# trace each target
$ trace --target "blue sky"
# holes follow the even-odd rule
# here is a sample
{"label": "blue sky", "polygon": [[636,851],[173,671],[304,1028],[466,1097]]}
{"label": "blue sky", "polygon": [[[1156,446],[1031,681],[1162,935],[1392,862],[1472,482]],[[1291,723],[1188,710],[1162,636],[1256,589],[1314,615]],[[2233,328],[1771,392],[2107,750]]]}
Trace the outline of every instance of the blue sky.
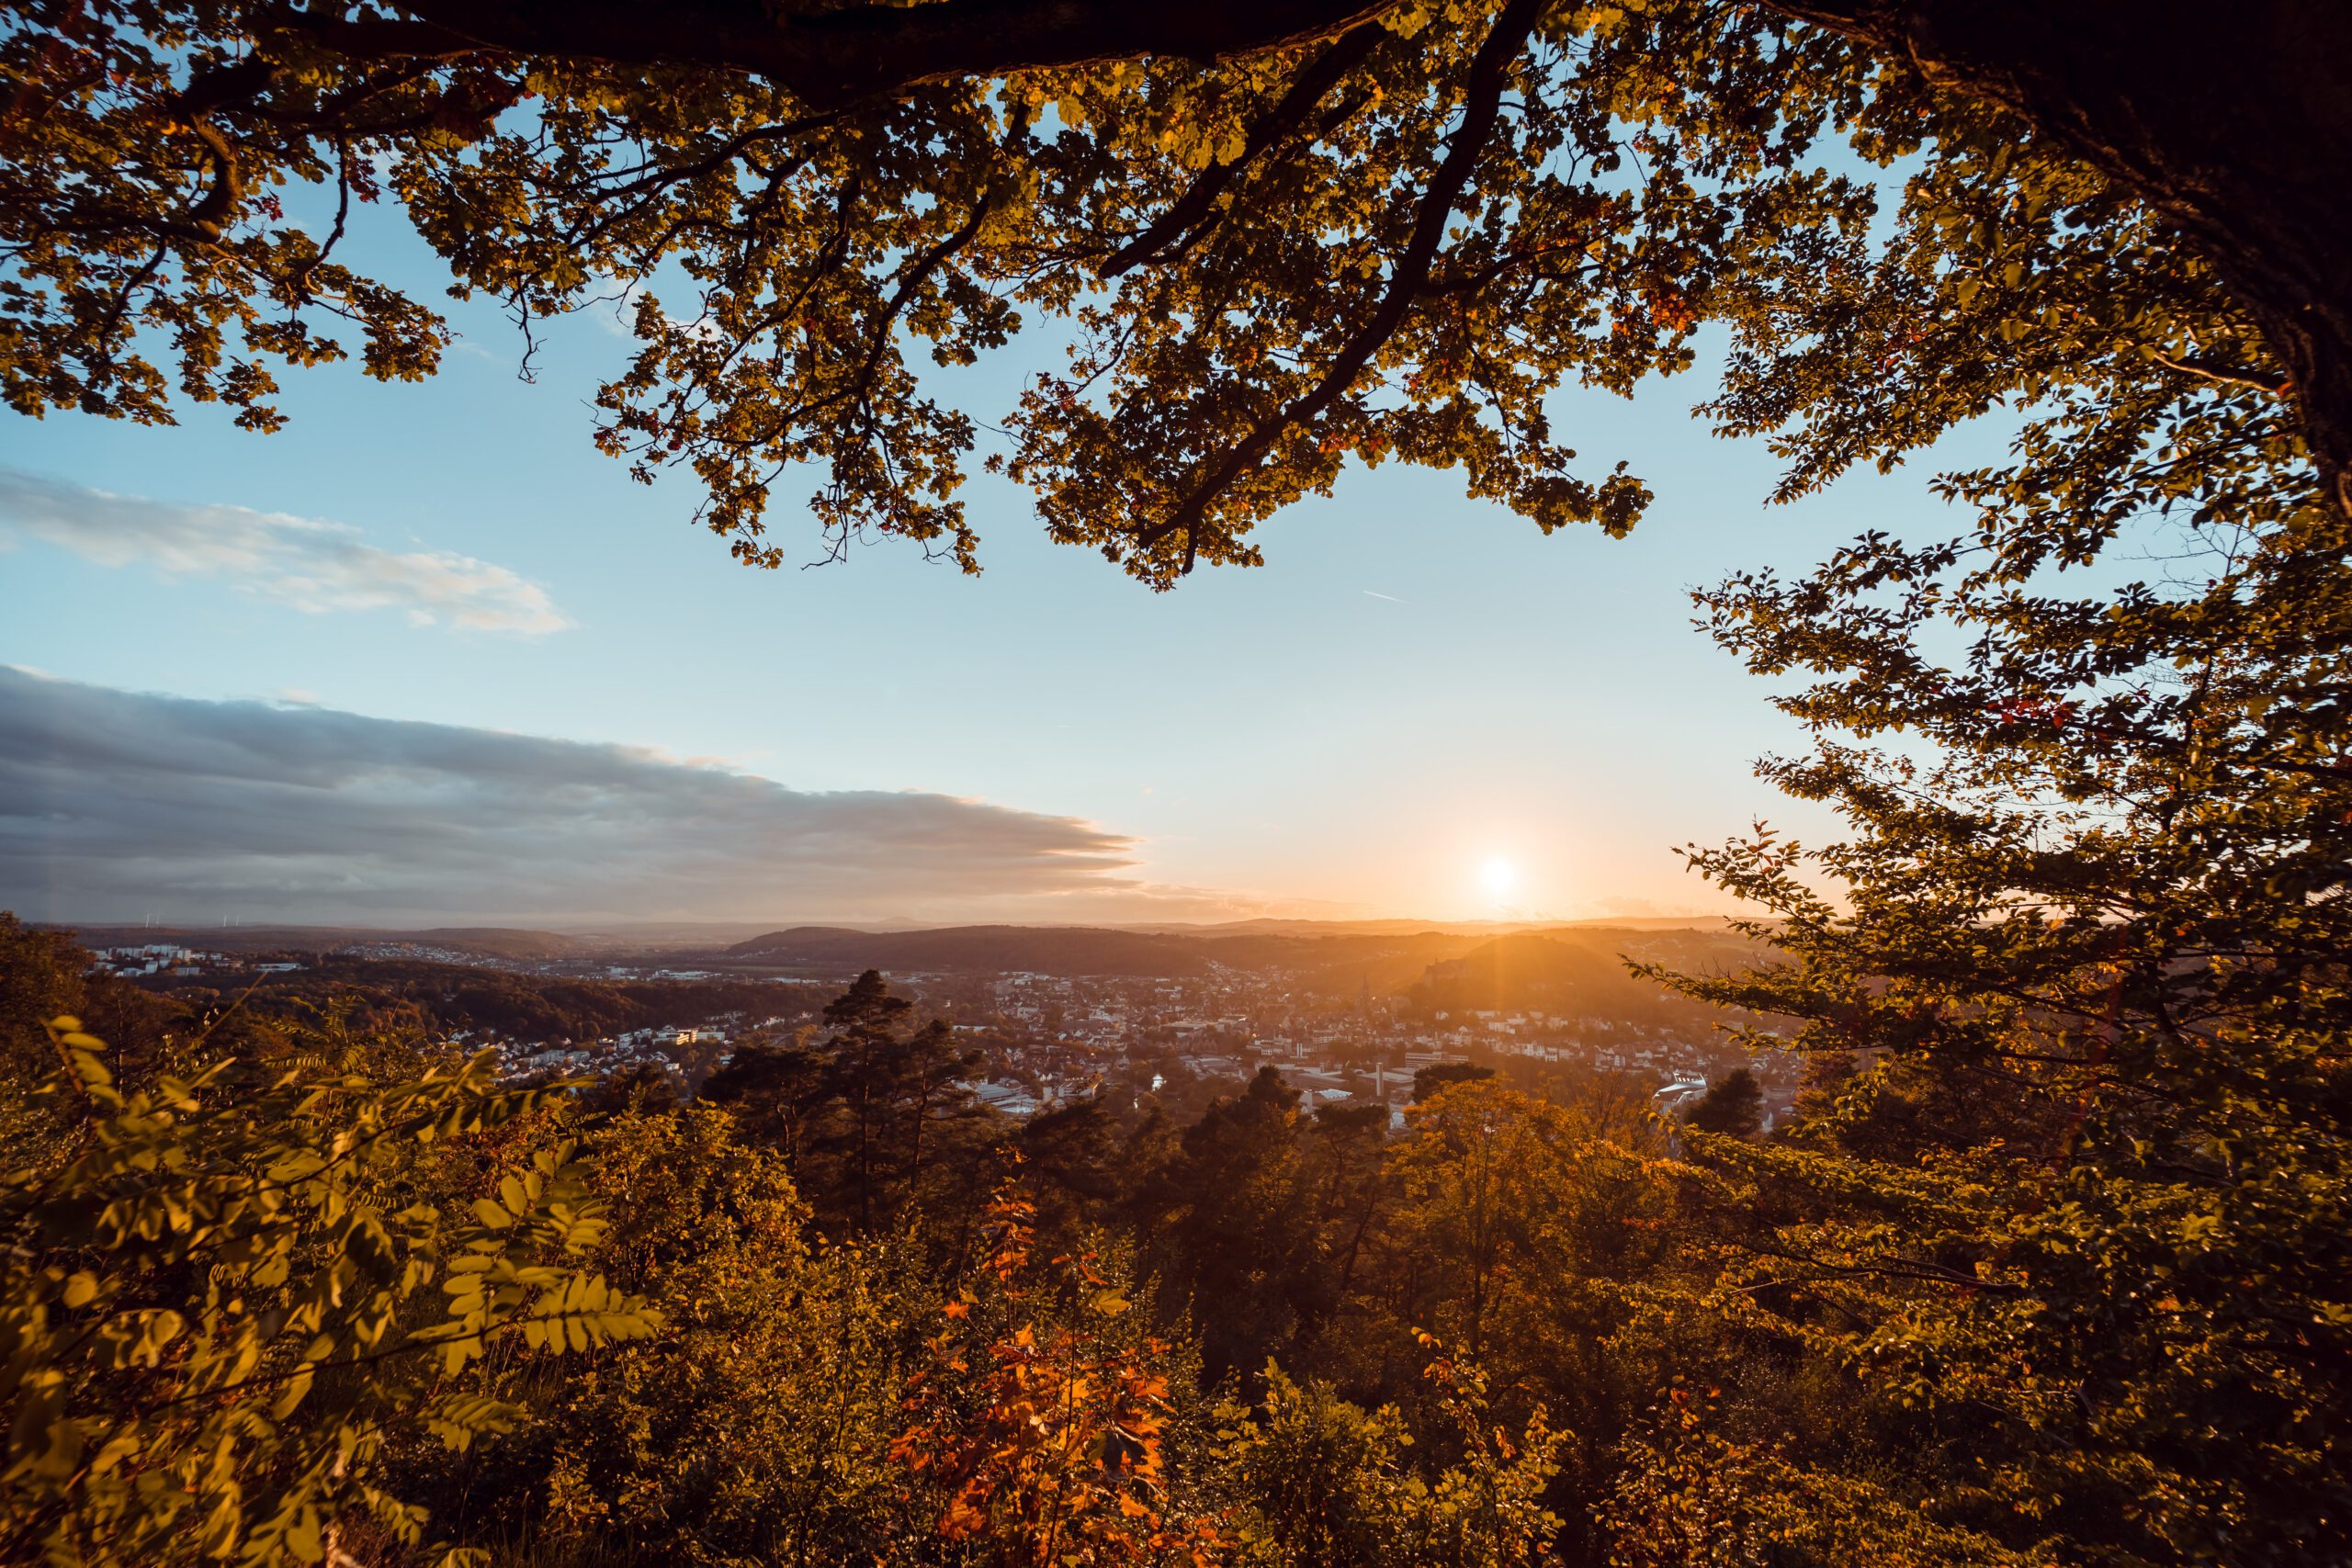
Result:
{"label": "blue sky", "polygon": [[[645,489],[589,446],[589,399],[627,343],[608,318],[558,322],[528,385],[516,378],[520,343],[492,309],[456,307],[466,337],[433,382],[383,387],[345,367],[285,375],[288,431],[250,436],[204,409],[163,430],[65,415],[0,424],[0,464],[17,474],[16,513],[0,518],[0,661],[110,692],[293,704],[380,719],[651,750],[654,761],[758,775],[794,794],[917,791],[1085,826],[1085,874],[925,891],[922,841],[876,843],[891,874],[794,873],[700,897],[691,878],[636,896],[637,861],[585,904],[575,878],[452,901],[258,876],[221,893],[203,879],[243,851],[211,819],[192,819],[214,871],[163,878],[168,918],[474,918],[1214,919],[1251,914],[1567,917],[1726,908],[1679,864],[1674,845],[1723,839],[1759,815],[1814,837],[1827,824],[1751,778],[1751,759],[1795,739],[1758,683],[1690,626],[1689,589],[1742,567],[1809,562],[1862,527],[1950,527],[1918,468],[1852,478],[1794,507],[1763,505],[1775,466],[1759,443],[1717,440],[1687,410],[1709,389],[1704,371],[1623,400],[1576,393],[1558,416],[1592,470],[1624,457],[1657,494],[1651,514],[1627,541],[1574,530],[1548,537],[1498,507],[1464,500],[1454,476],[1394,467],[1360,473],[1263,528],[1264,569],[1210,570],[1155,596],[1090,554],[1046,543],[1020,488],[978,475],[967,491],[987,570],[976,581],[888,542],[816,570],[747,570],[688,521],[696,496],[676,479]],[[75,788],[62,775],[13,786],[51,803],[0,865],[0,898],[55,919],[134,918],[129,884],[89,874],[107,825],[64,832]],[[999,359],[940,383],[988,419],[1062,339],[1048,321]],[[431,297],[442,280],[430,255],[381,215],[356,261]],[[262,551],[232,570],[171,541],[235,539],[246,531]],[[771,511],[776,536],[818,547],[788,486]],[[163,503],[137,515],[75,498],[88,491]],[[238,508],[351,530],[334,531],[193,508]],[[64,518],[28,524],[28,483]],[[1499,858],[1515,874],[1499,892],[1480,873]],[[430,789],[381,810],[434,810]]]}

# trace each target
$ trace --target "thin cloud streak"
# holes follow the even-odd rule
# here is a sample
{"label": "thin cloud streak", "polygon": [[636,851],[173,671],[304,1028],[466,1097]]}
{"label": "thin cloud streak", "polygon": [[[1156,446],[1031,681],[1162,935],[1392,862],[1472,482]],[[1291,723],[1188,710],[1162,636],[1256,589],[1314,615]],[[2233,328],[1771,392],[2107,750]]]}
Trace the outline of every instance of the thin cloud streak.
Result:
{"label": "thin cloud streak", "polygon": [[51,543],[107,568],[143,565],[166,576],[223,577],[246,591],[311,614],[396,608],[415,623],[534,637],[574,625],[556,608],[544,588],[505,567],[445,551],[394,552],[364,543],[358,529],[340,524],[221,504],[173,504],[92,489],[0,468],[0,536]]}
{"label": "thin cloud streak", "polygon": [[254,702],[212,702],[110,690],[0,667],[0,905],[34,918],[90,921],[153,912],[171,919],[258,919],[317,923],[432,923],[458,919],[769,919],[813,910],[901,912],[923,918],[1021,917],[1023,910],[1190,911],[1232,908],[1225,895],[1152,886],[1129,877],[1136,840],[1081,820],[923,791],[800,792],[758,775],[667,760],[649,750]]}

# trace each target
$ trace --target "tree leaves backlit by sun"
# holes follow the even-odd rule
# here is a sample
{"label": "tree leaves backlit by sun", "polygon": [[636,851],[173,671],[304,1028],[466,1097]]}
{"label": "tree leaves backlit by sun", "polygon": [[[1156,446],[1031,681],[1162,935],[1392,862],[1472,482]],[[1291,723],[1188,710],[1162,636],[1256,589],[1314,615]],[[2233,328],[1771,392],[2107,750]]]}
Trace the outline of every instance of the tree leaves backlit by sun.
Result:
{"label": "tree leaves backlit by sun", "polygon": [[[0,46],[17,105],[0,217],[9,259],[0,362],[10,403],[162,422],[180,400],[226,400],[260,429],[283,420],[272,368],[359,355],[376,377],[429,375],[449,341],[444,319],[336,259],[355,211],[396,202],[469,293],[502,300],[519,324],[617,299],[639,342],[632,364],[599,393],[596,442],[643,478],[684,466],[707,492],[701,515],[761,565],[807,555],[764,533],[770,487],[814,472],[810,510],[833,547],[871,527],[977,563],[959,491],[984,413],[944,404],[916,378],[921,357],[960,366],[1035,323],[1075,336],[1069,362],[997,412],[1010,444],[989,458],[1035,489],[1047,529],[1163,587],[1196,561],[1255,561],[1251,527],[1302,494],[1327,491],[1349,457],[1444,466],[1548,529],[1579,520],[1623,532],[1648,496],[1636,477],[1576,457],[1544,408],[1549,392],[1577,382],[1623,390],[1646,373],[1680,367],[1719,279],[1817,230],[1863,221],[1868,190],[1802,161],[1826,117],[1853,112],[1867,77],[1840,44],[1702,8],[1405,6],[1309,41],[1213,67],[1170,56],[917,84],[886,99],[826,102],[772,80],[707,68],[455,49],[446,35],[313,12],[141,2],[17,28]],[[286,215],[295,186],[331,192],[333,225]]]}
{"label": "tree leaves backlit by sun", "polygon": [[428,1430],[453,1452],[512,1426],[518,1411],[469,1384],[468,1370],[501,1349],[583,1350],[651,1334],[659,1316],[576,1264],[604,1228],[569,1141],[522,1142],[491,1162],[482,1195],[455,1207],[415,1201],[416,1178],[437,1161],[495,1150],[498,1134],[523,1127],[553,1091],[499,1089],[483,1061],[402,1083],[297,1070],[259,1077],[227,1061],[129,1093],[117,1089],[98,1040],[62,1015],[49,1025],[59,1062],[36,1102],[64,1137],[0,1182],[0,1232],[8,1241],[0,1289],[0,1349],[12,1422],[0,1507],[0,1537],[11,1560],[141,1565],[201,1556],[259,1564],[319,1562],[353,1525],[414,1545],[424,1516],[377,1486],[389,1429]]}
{"label": "tree leaves backlit by sun", "polygon": [[[336,259],[356,212],[393,204],[450,265],[456,293],[501,300],[521,329],[587,307],[622,309],[638,347],[596,399],[595,443],[642,479],[684,467],[705,492],[698,513],[744,560],[773,566],[812,550],[767,533],[771,487],[817,481],[807,504],[832,552],[866,529],[909,537],[976,570],[978,542],[958,495],[985,422],[1006,435],[988,459],[1034,489],[1046,529],[1163,588],[1198,562],[1256,562],[1255,526],[1358,460],[1440,466],[1539,524],[1631,527],[1649,497],[1639,477],[1575,453],[1546,402],[1563,386],[1626,389],[1687,365],[1702,321],[1726,321],[1744,345],[1720,413],[1735,430],[1799,422],[1824,369],[1871,356],[1850,418],[1793,441],[1799,485],[1866,456],[1886,459],[2014,393],[2072,404],[2053,430],[2118,406],[2069,392],[2086,364],[2137,389],[2106,446],[2167,416],[2184,384],[2276,395],[2288,385],[2246,320],[2217,325],[2212,267],[2065,147],[2030,148],[2020,122],[1762,7],[1675,4],[1277,5],[1168,20],[1006,12],[994,39],[954,6],[717,17],[701,32],[635,27],[605,7],[413,8],[413,19],[274,6],[43,0],[0,43],[12,110],[0,189],[0,376],[12,406],[168,421],[179,400],[225,400],[256,429],[282,422],[275,370],[358,355],[379,378],[429,376],[449,342],[441,316]],[[1027,329],[1069,341],[1069,361],[998,410],[942,402],[920,365],[965,366]],[[1874,185],[1846,149],[1883,162],[1922,157],[1899,245],[1870,260]],[[288,216],[298,186],[333,218]]]}
{"label": "tree leaves backlit by sun", "polygon": [[[912,1422],[893,1446],[893,1457],[946,1488],[947,1502],[936,1527],[944,1540],[989,1541],[1000,1561],[1024,1568],[1188,1559],[1199,1568],[1215,1560],[1222,1543],[1213,1519],[1170,1506],[1163,1443],[1170,1406],[1168,1346],[1132,1324],[1121,1325],[1131,1306],[1093,1257],[1035,1258],[1035,1208],[1010,1177],[989,1202],[982,1227],[988,1251],[977,1283],[943,1305],[944,1326],[929,1348],[933,1369],[912,1379],[907,1398]],[[1040,1321],[1025,1302],[1041,1291],[1068,1298],[1059,1324]]]}

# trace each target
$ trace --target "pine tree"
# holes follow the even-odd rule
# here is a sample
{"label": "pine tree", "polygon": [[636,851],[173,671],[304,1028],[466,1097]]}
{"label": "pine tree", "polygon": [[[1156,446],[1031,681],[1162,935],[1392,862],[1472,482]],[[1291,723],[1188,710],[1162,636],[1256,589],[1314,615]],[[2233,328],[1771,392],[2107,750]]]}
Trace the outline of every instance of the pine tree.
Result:
{"label": "pine tree", "polygon": [[[750,1122],[789,1146],[803,1193],[827,1224],[868,1235],[891,1227],[919,1198],[962,1187],[956,1162],[968,1160],[975,1139],[988,1136],[989,1117],[965,1082],[983,1062],[979,1053],[958,1048],[944,1020],[915,1023],[912,1000],[891,992],[879,972],[868,970],[825,1008],[823,1034],[804,1049],[753,1049],[715,1075],[706,1095],[736,1105]],[[943,1201],[934,1219],[946,1220],[958,1205]]]}
{"label": "pine tree", "polygon": [[1701,1132],[1738,1138],[1753,1137],[1761,1128],[1763,1121],[1763,1094],[1753,1071],[1740,1066],[1713,1083],[1686,1113],[1686,1123]]}

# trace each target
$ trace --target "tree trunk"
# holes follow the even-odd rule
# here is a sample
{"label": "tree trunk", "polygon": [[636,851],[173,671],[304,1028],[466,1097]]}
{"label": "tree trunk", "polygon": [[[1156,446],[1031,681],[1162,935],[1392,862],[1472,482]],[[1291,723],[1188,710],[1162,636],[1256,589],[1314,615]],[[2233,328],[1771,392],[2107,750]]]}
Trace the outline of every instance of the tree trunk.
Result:
{"label": "tree trunk", "polygon": [[1914,63],[1930,81],[1973,97],[1996,101],[2142,199],[2193,244],[2263,333],[2286,371],[2311,450],[2335,504],[2352,517],[2352,0],[1764,0],[1770,9],[1839,31]]}

